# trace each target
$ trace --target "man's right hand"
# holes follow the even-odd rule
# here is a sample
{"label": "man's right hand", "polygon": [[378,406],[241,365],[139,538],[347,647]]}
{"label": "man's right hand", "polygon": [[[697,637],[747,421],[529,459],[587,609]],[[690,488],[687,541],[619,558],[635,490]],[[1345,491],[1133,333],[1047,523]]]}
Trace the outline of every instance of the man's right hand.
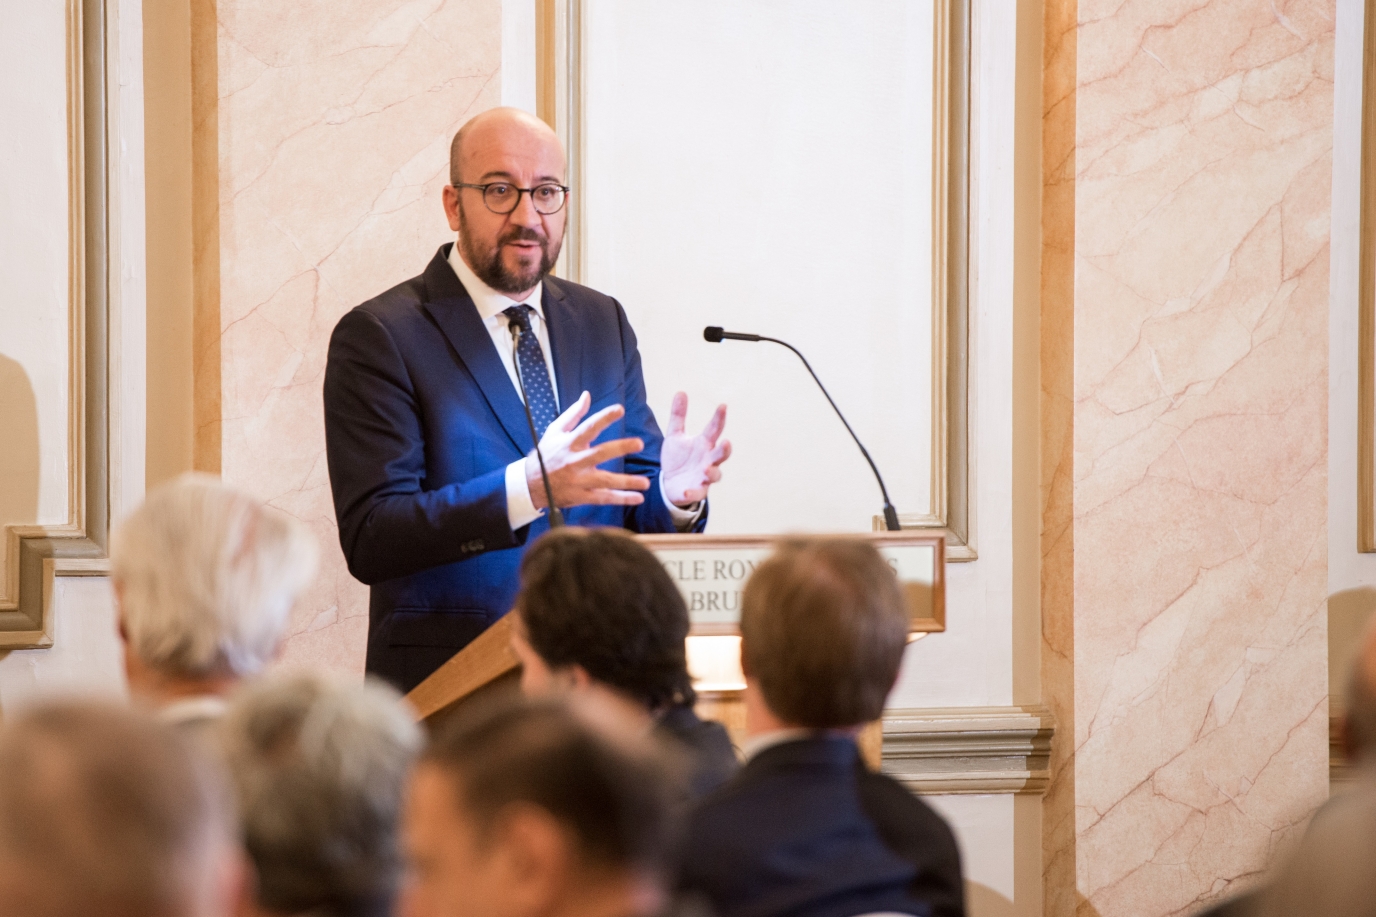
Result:
{"label": "man's right hand", "polygon": [[[597,466],[605,462],[641,451],[645,446],[640,438],[622,438],[591,447],[591,443],[609,426],[625,414],[624,406],[616,405],[604,409],[584,420],[592,402],[586,390],[576,402],[550,424],[540,441],[540,447],[554,500],[560,508],[591,504],[604,505],[638,505],[645,499],[640,492],[649,489],[650,479],[640,475],[618,474],[601,470]],[[532,502],[536,509],[545,510],[548,506],[537,457],[532,453],[525,458],[525,474]]]}

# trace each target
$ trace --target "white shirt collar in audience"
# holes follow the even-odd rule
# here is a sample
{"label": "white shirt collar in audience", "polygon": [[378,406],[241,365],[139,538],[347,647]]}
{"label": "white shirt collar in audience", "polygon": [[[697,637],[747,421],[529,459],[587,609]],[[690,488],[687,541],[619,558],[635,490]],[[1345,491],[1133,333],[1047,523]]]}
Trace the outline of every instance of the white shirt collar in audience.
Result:
{"label": "white shirt collar in audience", "polygon": [[175,727],[194,726],[215,721],[221,718],[227,709],[228,703],[224,698],[216,695],[193,695],[171,702],[158,711],[157,716],[161,721]]}
{"label": "white shirt collar in audience", "polygon": [[[518,301],[493,289],[481,280],[463,259],[459,251],[457,239],[447,259],[461,282],[472,298],[481,318],[486,323],[498,316],[507,308],[518,303]],[[544,321],[542,302],[543,281],[536,286],[529,296],[519,301],[531,307],[542,323]]]}
{"label": "white shirt collar in audience", "polygon": [[743,742],[741,749],[745,761],[748,762],[761,753],[770,748],[790,742],[815,737],[824,731],[802,728],[786,728],[752,736]]}

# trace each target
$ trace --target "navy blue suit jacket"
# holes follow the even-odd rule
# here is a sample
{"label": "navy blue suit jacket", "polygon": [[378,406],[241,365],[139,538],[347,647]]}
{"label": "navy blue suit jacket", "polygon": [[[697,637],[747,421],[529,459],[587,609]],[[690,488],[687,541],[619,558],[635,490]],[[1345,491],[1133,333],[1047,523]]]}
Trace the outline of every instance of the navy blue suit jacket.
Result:
{"label": "navy blue suit jacket", "polygon": [[958,851],[950,828],[923,803],[895,782],[864,767],[854,741],[841,737],[819,737],[786,742],[758,753],[725,786],[701,801],[690,816],[679,880],[680,894],[705,896],[717,917],[839,917],[878,912],[963,917],[963,894]]}
{"label": "navy blue suit jacket", "polygon": [[[524,546],[548,528],[546,517],[512,532],[507,515],[505,468],[534,449],[521,400],[471,299],[448,262],[448,244],[436,254],[422,274],[349,311],[337,324],[330,342],[324,389],[327,457],[341,544],[351,574],[370,586],[370,619],[366,668],[407,692],[509,610],[516,592],[518,567]],[[598,439],[638,436],[646,443],[642,452],[602,465],[607,470],[648,476],[652,483],[639,507],[582,506],[564,512],[568,525],[625,527],[638,532],[674,532],[673,520],[658,485],[661,432],[647,403],[636,338],[620,305],[612,298],[571,282],[546,277],[543,298],[560,406],[567,408],[586,390],[592,396],[591,412],[622,403],[627,413]]]}

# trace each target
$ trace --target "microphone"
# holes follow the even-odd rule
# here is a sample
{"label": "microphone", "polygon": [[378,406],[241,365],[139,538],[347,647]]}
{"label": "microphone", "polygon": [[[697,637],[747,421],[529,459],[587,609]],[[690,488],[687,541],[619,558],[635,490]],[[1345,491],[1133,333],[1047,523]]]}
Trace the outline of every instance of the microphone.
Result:
{"label": "microphone", "polygon": [[792,351],[803,363],[849,433],[871,468],[881,491],[883,502],[883,513],[887,531],[900,531],[901,529],[896,510],[891,503],[878,468],[811,366],[801,352],[786,342],[772,337],[750,334],[727,332],[717,326],[709,326],[704,329],[703,336],[706,341],[716,343],[726,340],[737,340],[751,342],[770,342],[778,344]]}
{"label": "microphone", "polygon": [[518,351],[521,328],[516,319],[510,319],[509,326],[513,343],[513,361],[520,390],[523,407],[532,439],[550,514],[550,529],[562,528],[565,523],[561,512],[555,503],[539,444],[540,438],[536,431],[528,401],[521,371]]}
{"label": "microphone", "polygon": [[720,327],[714,326],[704,328],[704,339],[709,342],[716,343],[724,339],[757,342],[770,339],[762,337],[758,335],[727,332]]}

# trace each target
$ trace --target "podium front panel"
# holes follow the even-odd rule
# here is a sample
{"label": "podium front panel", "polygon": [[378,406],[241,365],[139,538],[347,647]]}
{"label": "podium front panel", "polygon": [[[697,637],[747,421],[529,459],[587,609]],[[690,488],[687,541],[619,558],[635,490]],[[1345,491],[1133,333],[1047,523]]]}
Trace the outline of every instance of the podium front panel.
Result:
{"label": "podium front panel", "polygon": [[[738,634],[743,588],[752,571],[771,554],[773,543],[787,536],[641,535],[640,540],[655,553],[685,598],[694,636]],[[939,533],[926,532],[870,533],[848,536],[872,542],[894,570],[903,587],[908,602],[912,633],[940,632],[945,630],[944,573],[944,537]]]}

